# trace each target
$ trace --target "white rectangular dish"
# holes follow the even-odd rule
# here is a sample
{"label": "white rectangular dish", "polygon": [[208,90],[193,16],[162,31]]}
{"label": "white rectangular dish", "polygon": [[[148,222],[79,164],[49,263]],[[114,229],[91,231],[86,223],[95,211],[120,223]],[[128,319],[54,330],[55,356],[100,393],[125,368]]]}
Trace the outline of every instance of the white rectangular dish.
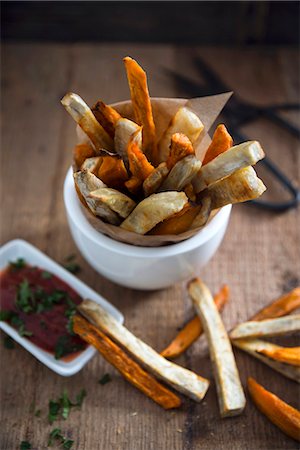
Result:
{"label": "white rectangular dish", "polygon": [[[0,270],[3,270],[10,262],[22,257],[31,265],[35,265],[52,273],[64,281],[69,285],[83,298],[88,298],[98,303],[117,319],[121,323],[123,324],[124,318],[120,311],[89,287],[73,275],[32,245],[23,240],[17,239],[9,242],[2,246],[0,250]],[[55,359],[54,355],[45,351],[25,338],[19,335],[17,331],[6,322],[0,321],[0,328],[28,351],[35,357],[49,368],[60,375],[65,376],[70,376],[80,371],[85,364],[93,357],[97,350],[91,346],[88,347],[74,359],[67,362]]]}

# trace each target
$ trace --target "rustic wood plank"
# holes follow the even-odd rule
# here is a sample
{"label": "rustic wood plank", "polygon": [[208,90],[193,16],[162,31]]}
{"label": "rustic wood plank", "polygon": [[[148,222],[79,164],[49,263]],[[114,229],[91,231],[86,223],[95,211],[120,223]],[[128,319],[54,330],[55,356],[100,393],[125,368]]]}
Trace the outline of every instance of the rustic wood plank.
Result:
{"label": "rustic wood plank", "polygon": [[[100,276],[84,262],[78,253],[69,233],[64,211],[62,192],[63,179],[71,160],[70,152],[75,140],[74,125],[58,103],[65,91],[75,90],[91,104],[100,97],[109,102],[128,98],[129,94],[121,58],[128,54],[138,59],[148,72],[150,89],[152,96],[183,96],[162,72],[162,67],[173,69],[197,79],[197,75],[190,61],[190,55],[199,54],[244,98],[262,104],[295,100],[299,92],[298,64],[296,51],[282,49],[269,51],[243,50],[114,44],[36,45],[9,44],[4,46],[3,61],[3,89],[2,108],[4,113],[2,147],[2,200],[4,212],[1,242],[17,237],[25,238],[60,262],[70,253],[75,253],[83,269],[79,277],[120,308],[125,315],[127,327],[158,350],[163,349],[182,324],[194,313],[183,282],[164,291],[139,292],[117,286]],[[198,405],[187,399],[180,411],[166,413],[130,386],[100,357],[95,357],[80,373],[69,379],[64,379],[50,372],[20,347],[13,350],[2,349],[2,424],[1,449],[15,449],[23,438],[30,440],[36,449],[46,448],[47,434],[51,428],[46,421],[48,398],[57,398],[65,387],[74,396],[84,387],[88,394],[81,411],[72,411],[70,419],[56,423],[75,440],[74,448],[99,449],[214,449],[227,449],[229,436],[231,449],[296,448],[296,444],[271,425],[254,407],[249,399],[244,415],[228,420],[219,419],[215,387],[211,387],[203,403]],[[228,330],[239,321],[247,319],[258,309],[300,282],[299,237],[300,223],[299,211],[293,210],[281,215],[275,215],[244,206],[236,206],[233,211],[228,232],[218,253],[200,274],[214,293],[225,281],[231,287],[231,301],[222,314]],[[297,141],[277,127],[258,121],[245,130],[251,137],[260,139],[265,149],[295,181],[299,183],[300,154]],[[296,406],[296,385],[248,356],[236,351],[237,361],[244,386],[249,374],[288,402]],[[206,342],[203,336],[178,362],[212,379]],[[43,410],[41,419],[31,417],[30,405],[33,400]],[[97,381],[106,372],[112,373],[113,381],[103,387]],[[285,345],[292,343],[292,338],[286,338]]]}

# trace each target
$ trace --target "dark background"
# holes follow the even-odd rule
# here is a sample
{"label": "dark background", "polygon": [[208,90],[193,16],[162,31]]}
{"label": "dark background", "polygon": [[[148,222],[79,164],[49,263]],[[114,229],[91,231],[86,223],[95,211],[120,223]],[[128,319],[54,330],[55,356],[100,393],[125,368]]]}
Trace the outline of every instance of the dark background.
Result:
{"label": "dark background", "polygon": [[300,2],[275,1],[201,2],[98,2],[66,1],[56,2],[40,1],[36,2],[24,1],[1,1],[1,32],[3,40],[74,41],[133,42],[229,45],[254,44],[259,45],[290,45],[297,46],[299,42],[299,26]]}

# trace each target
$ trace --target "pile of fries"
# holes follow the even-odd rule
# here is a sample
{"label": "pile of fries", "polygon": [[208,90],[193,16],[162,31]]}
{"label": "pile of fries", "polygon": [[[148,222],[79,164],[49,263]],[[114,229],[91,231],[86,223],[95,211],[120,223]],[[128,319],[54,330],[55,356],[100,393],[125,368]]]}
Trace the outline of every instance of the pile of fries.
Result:
{"label": "pile of fries", "polygon": [[[201,335],[203,330],[207,339],[219,403],[220,414],[222,418],[241,414],[245,407],[246,400],[231,344],[249,353],[285,376],[300,383],[300,347],[285,348],[259,339],[259,337],[280,335],[300,330],[300,314],[287,315],[300,306],[300,287],[275,301],[255,315],[250,321],[238,325],[228,334],[222,321],[219,311],[228,302],[229,290],[227,285],[223,286],[219,293],[213,298],[207,286],[199,278],[188,282],[188,292],[193,303],[196,315],[179,333],[167,348],[160,354],[136,336],[94,301],[84,300],[78,307],[78,312],[74,317],[74,332],[89,344],[94,345],[103,357],[110,363],[132,384],[165,409],[178,408],[181,404],[181,398],[168,387],[199,402],[204,398],[211,382],[201,376],[168,360],[180,355]],[[276,425],[285,433],[296,440],[300,440],[300,412],[270,392],[250,377],[248,381],[249,392],[256,406]],[[161,381],[170,387],[163,385]]]}
{"label": "pile of fries", "polygon": [[91,109],[87,105],[77,94],[69,93],[64,96],[62,103],[86,136],[86,141],[77,145],[74,150],[74,177],[76,190],[81,201],[93,214],[106,223],[140,235],[179,235],[189,230],[197,230],[206,224],[212,211],[231,203],[242,202],[259,197],[265,190],[265,186],[257,176],[252,166],[264,157],[264,153],[258,141],[250,141],[235,146],[225,126],[221,124],[217,128],[201,162],[196,155],[196,148],[207,132],[200,118],[189,108],[185,106],[179,108],[166,129],[158,140],[147,83],[146,73],[133,58],[125,57],[124,61],[128,79],[134,116],[134,121],[120,115],[119,111],[99,100]]}

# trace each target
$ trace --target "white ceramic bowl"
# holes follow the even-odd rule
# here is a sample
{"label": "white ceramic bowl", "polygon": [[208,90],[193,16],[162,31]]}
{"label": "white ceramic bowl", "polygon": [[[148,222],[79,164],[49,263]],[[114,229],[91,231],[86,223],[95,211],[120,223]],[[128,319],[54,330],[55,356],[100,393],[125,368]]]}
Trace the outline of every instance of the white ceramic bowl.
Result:
{"label": "white ceramic bowl", "polygon": [[79,200],[75,191],[71,167],[66,176],[64,187],[64,201],[71,233],[78,248],[84,257],[95,270],[112,281],[121,285],[136,289],[151,290],[163,288],[170,286],[177,282],[196,276],[201,268],[209,261],[218,248],[225,234],[231,210],[231,205],[224,206],[207,225],[193,237],[179,243],[161,247],[138,247],[116,241],[100,233],[93,228],[82,212]]}

